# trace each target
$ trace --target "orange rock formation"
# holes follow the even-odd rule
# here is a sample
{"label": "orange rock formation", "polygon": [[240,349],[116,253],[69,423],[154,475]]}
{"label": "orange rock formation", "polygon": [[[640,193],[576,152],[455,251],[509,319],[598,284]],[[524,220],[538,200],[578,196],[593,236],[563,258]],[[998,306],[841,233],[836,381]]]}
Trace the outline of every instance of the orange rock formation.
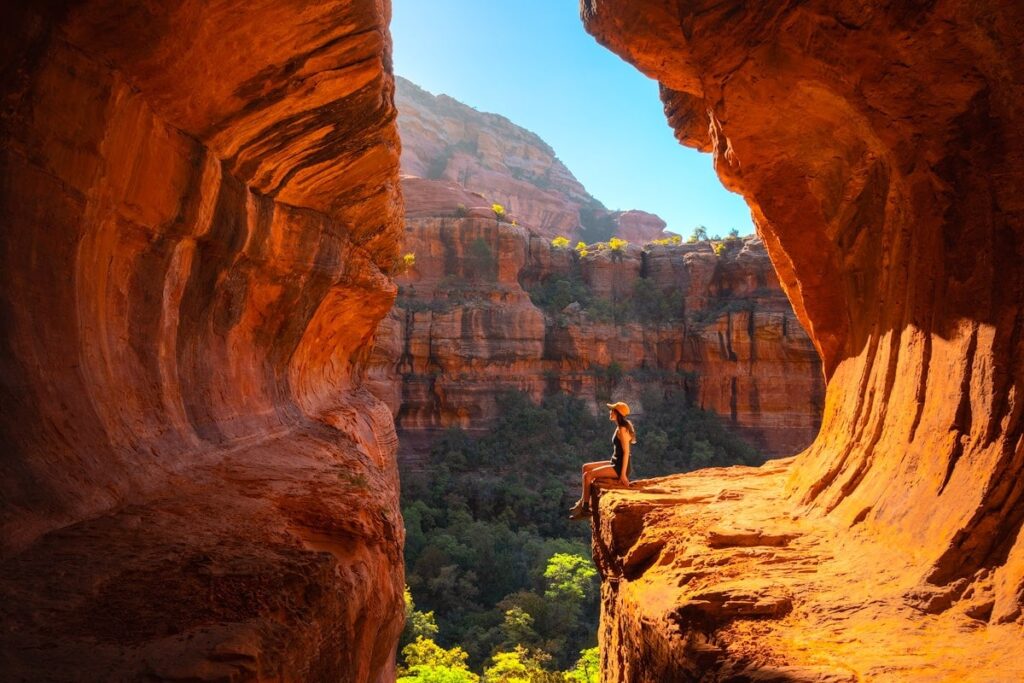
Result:
{"label": "orange rock formation", "polygon": [[[622,257],[596,250],[576,263],[575,254],[522,227],[497,221],[492,217],[408,218],[403,249],[416,253],[415,268],[396,278],[401,290],[396,308],[382,321],[371,366],[374,391],[391,405],[402,437],[402,456],[419,454],[447,426],[481,430],[501,412],[501,393],[513,389],[527,392],[536,400],[559,389],[598,404],[598,395],[612,390],[642,412],[639,393],[651,381],[689,393],[700,407],[718,412],[767,455],[791,455],[808,445],[818,431],[824,387],[817,355],[783,294],[760,240],[737,241],[718,257],[709,244],[628,246]],[[615,324],[579,310],[545,316],[524,290],[550,278],[567,278],[576,270],[594,295],[611,301],[632,302],[635,284],[642,274],[659,290],[682,292],[685,323],[633,322]],[[410,215],[420,215],[421,180],[403,181]],[[615,363],[623,373],[615,387],[605,371]]]}
{"label": "orange rock formation", "polygon": [[397,505],[396,442],[389,410],[361,386],[360,359],[371,333],[394,299],[395,287],[381,272],[392,265],[402,225],[387,2],[131,3],[91,0],[67,4],[18,4],[4,13],[0,291],[3,351],[0,369],[0,666],[5,680],[388,680],[402,620],[402,524]]}
{"label": "orange rock formation", "polygon": [[667,115],[682,142],[713,153],[722,182],[746,196],[784,288],[823,359],[828,383],[822,429],[815,443],[797,458],[756,470],[708,472],[603,495],[596,519],[595,550],[604,575],[603,656],[607,680],[1020,680],[1024,591],[1024,426],[1021,397],[1024,386],[1024,223],[1019,202],[1024,144],[1021,121],[1024,6],[1012,2],[867,4],[858,2],[761,3],[646,0],[584,0],[580,8],[588,29],[598,40],[660,82]]}
{"label": "orange rock formation", "polygon": [[411,211],[422,212],[429,206],[435,209],[430,215],[438,215],[444,199],[451,210],[460,204],[488,216],[492,202],[501,204],[517,222],[548,236],[576,236],[585,233],[590,241],[605,239],[615,234],[630,240],[648,240],[661,235],[666,225],[658,216],[640,211],[609,211],[589,193],[540,137],[497,114],[480,112],[446,95],[435,96],[404,79],[398,77],[396,99],[402,143],[402,173],[420,180],[411,188],[415,195],[410,203]]}

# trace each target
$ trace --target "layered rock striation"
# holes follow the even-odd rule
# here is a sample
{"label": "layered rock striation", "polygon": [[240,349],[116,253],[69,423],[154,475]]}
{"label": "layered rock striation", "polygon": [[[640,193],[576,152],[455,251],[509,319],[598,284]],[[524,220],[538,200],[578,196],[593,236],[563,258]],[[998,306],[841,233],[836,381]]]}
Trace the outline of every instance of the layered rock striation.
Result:
{"label": "layered rock striation", "polygon": [[[1021,6],[1009,2],[896,4],[689,2],[589,0],[581,4],[584,23],[596,39],[661,82],[666,113],[681,142],[712,153],[722,182],[745,195],[781,282],[821,356],[828,382],[821,433],[797,459],[759,471],[709,473],[656,486],[671,493],[607,493],[599,507],[595,549],[604,570],[603,657],[609,680],[715,679],[736,674],[759,680],[897,679],[1014,680],[1023,676],[1018,664],[997,654],[1020,649],[1024,598],[1024,424],[1020,397],[1024,384],[1024,222],[1019,197],[1022,155]],[[719,519],[753,527],[716,538]],[[691,538],[687,548],[653,538]]]}
{"label": "layered rock striation", "polygon": [[817,432],[824,386],[816,353],[784,297],[760,240],[733,241],[717,256],[709,244],[628,246],[620,251],[595,248],[584,257],[522,227],[488,217],[409,218],[403,248],[416,255],[414,267],[396,278],[401,291],[394,311],[381,323],[371,364],[374,390],[392,405],[405,454],[415,460],[441,431],[451,426],[483,431],[501,412],[501,395],[511,389],[526,392],[536,400],[551,392],[564,391],[596,405],[613,394],[642,412],[642,390],[657,387],[689,395],[696,406],[716,412],[766,455],[791,455],[807,445]]}
{"label": "layered rock striation", "polygon": [[402,620],[402,524],[397,505],[396,441],[389,410],[362,387],[361,361],[377,323],[391,306],[396,290],[384,273],[393,264],[402,226],[387,2],[300,3],[296,2],[131,4],[97,1],[12,8],[4,24],[0,273],[0,436],[0,665],[7,680],[388,680]]}
{"label": "layered rock striation", "polygon": [[398,77],[396,102],[399,112],[399,126],[403,143],[401,162],[403,174],[419,179],[412,188],[416,196],[409,205],[421,213],[431,204],[434,216],[442,206],[450,212],[460,206],[470,211],[488,212],[493,203],[501,204],[516,222],[549,236],[583,237],[590,241],[608,238],[615,234],[631,240],[648,240],[661,235],[666,225],[659,217],[640,211],[610,211],[590,194],[540,137],[497,114],[480,112],[446,95],[434,96],[411,82]]}

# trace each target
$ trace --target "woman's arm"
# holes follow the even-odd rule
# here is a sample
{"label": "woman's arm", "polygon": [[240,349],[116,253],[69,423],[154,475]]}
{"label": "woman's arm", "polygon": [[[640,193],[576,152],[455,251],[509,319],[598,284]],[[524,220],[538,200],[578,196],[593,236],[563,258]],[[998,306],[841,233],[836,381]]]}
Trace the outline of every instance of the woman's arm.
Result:
{"label": "woman's arm", "polygon": [[619,428],[617,437],[622,445],[623,453],[623,461],[621,469],[621,473],[619,479],[622,484],[628,485],[628,470],[630,458],[631,439],[628,431],[624,428]]}

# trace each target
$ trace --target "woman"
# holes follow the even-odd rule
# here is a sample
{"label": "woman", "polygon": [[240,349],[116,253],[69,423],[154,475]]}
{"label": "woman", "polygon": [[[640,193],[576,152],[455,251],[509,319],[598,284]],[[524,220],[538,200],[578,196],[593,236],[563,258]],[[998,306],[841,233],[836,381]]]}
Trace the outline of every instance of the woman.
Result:
{"label": "woman", "polygon": [[590,486],[593,481],[601,479],[615,479],[624,485],[629,485],[628,476],[631,444],[636,443],[636,433],[633,424],[626,418],[630,411],[628,405],[622,401],[606,405],[610,408],[609,420],[616,422],[616,428],[613,438],[614,451],[611,460],[586,463],[582,468],[582,495],[570,512],[570,519],[581,519],[590,513],[589,496]]}

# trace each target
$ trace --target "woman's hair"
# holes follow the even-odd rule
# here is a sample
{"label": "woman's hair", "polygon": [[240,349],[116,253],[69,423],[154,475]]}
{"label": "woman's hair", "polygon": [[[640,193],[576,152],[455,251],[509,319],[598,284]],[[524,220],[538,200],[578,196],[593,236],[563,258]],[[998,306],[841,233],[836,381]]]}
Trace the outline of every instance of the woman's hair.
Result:
{"label": "woman's hair", "polygon": [[624,427],[629,431],[631,443],[636,443],[636,431],[634,426],[631,421],[630,421],[617,410],[613,409],[613,412],[615,416],[618,427]]}

